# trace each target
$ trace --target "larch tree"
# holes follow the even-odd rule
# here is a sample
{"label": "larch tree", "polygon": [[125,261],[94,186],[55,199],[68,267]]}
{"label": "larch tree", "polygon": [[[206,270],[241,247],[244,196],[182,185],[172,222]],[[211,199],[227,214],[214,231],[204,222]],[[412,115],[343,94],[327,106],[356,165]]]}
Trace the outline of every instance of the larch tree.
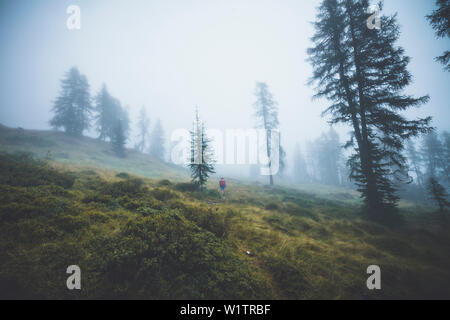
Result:
{"label": "larch tree", "polygon": [[61,90],[59,95],[55,101],[52,110],[54,116],[50,121],[50,125],[56,129],[63,128],[66,133],[73,136],[81,136],[85,130],[89,130],[92,110],[89,85],[86,76],[82,75],[76,67],[72,67],[65,75],[61,82]]}
{"label": "larch tree", "polygon": [[369,216],[376,218],[397,204],[396,186],[391,178],[399,176],[406,167],[406,160],[402,153],[405,140],[430,131],[431,118],[408,120],[400,113],[408,108],[420,106],[429,100],[428,95],[417,98],[405,94],[404,89],[410,84],[412,77],[406,68],[410,60],[405,54],[404,49],[398,46],[399,28],[395,16],[380,16],[381,28],[369,28],[368,23],[371,16],[369,0],[325,0],[321,3],[315,24],[315,34],[312,39],[314,46],[308,50],[309,60],[313,67],[313,74],[310,83],[316,85],[316,98],[325,98],[331,103],[323,113],[331,115],[331,123],[346,123],[352,127],[352,135],[345,147],[353,147],[354,153],[349,160],[351,178],[355,181],[364,199]]}
{"label": "larch tree", "polygon": [[[438,38],[450,38],[450,0],[436,0],[437,9],[427,16],[428,20],[435,31]],[[446,50],[443,55],[436,58],[436,62],[437,61],[444,65],[445,70],[450,72],[450,50]]]}
{"label": "larch tree", "polygon": [[272,131],[278,129],[279,124],[278,117],[278,106],[271,93],[269,89],[267,84],[262,82],[257,82],[255,90],[256,101],[254,104],[255,111],[255,116],[257,123],[257,127],[266,130],[266,144],[267,156],[269,160],[268,166],[269,172],[269,179],[270,185],[274,185],[273,173],[272,168],[274,164],[273,164],[271,160],[272,152]]}

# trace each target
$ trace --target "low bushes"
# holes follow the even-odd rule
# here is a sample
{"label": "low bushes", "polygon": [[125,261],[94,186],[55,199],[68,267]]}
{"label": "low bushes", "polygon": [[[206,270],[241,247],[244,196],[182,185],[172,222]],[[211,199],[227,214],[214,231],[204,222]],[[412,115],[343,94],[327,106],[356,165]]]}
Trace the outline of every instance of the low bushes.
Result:
{"label": "low bushes", "polygon": [[177,183],[176,185],[175,183],[174,189],[179,191],[182,192],[194,192],[199,190],[199,189],[198,185],[191,183]]}
{"label": "low bushes", "polygon": [[17,155],[0,154],[0,180],[4,184],[12,186],[30,187],[53,184],[69,190],[73,185],[75,181],[75,177],[71,174],[66,173],[62,173],[50,167],[43,161],[33,159],[29,154],[15,154]]}
{"label": "low bushes", "polygon": [[[166,181],[151,183],[125,176],[119,181],[113,174],[89,172],[70,174],[53,169],[48,164],[25,157],[3,156],[0,160],[0,286],[0,298],[59,299],[135,299],[352,299],[449,297],[450,293],[445,284],[449,277],[449,234],[441,234],[423,226],[428,216],[419,223],[414,219],[401,228],[392,228],[367,221],[355,215],[357,209],[287,190],[235,185],[223,200],[215,200],[216,190],[201,193],[191,184],[171,184]],[[366,267],[378,263],[383,269],[385,288],[379,293],[366,290]],[[81,266],[83,288],[81,292],[68,291],[65,285],[67,266],[75,264]]]}
{"label": "low bushes", "polygon": [[[1,162],[2,176],[9,172],[17,172],[23,182],[32,181],[34,183],[13,183],[13,179],[0,181],[0,285],[9,291],[0,293],[2,298],[56,299],[122,298],[127,299],[259,299],[270,298],[270,288],[262,277],[248,266],[236,253],[234,247],[226,238],[228,227],[225,218],[217,212],[204,206],[186,203],[179,199],[179,195],[165,183],[155,188],[148,187],[142,180],[129,178],[118,182],[107,182],[88,174],[80,176],[75,189],[66,189],[60,185],[68,179],[65,174],[53,171],[46,165],[30,159],[23,160],[23,167],[19,171],[21,160]],[[74,293],[68,290],[65,285],[67,266],[74,264],[81,266],[83,278],[83,291]],[[57,178],[45,176],[56,172]]]}
{"label": "low bushes", "polygon": [[110,195],[114,197],[127,196],[135,197],[143,194],[145,191],[143,180],[139,179],[129,179],[127,180],[118,182],[106,185],[105,189],[103,192]]}

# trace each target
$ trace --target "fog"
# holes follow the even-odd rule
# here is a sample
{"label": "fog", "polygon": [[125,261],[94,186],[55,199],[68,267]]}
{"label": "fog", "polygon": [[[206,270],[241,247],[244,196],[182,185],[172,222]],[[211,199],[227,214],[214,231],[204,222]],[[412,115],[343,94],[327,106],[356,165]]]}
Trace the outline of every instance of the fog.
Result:
{"label": "fog", "polygon": [[[70,67],[77,66],[88,78],[93,96],[105,82],[110,92],[128,107],[133,126],[142,105],[146,106],[152,124],[161,119],[168,140],[172,131],[179,128],[190,129],[196,105],[207,126],[215,129],[253,128],[255,123],[252,117],[254,97],[253,93],[256,81],[266,82],[279,105],[280,130],[289,161],[296,142],[300,142],[302,146],[328,129],[327,118],[322,118],[321,113],[327,105],[326,101],[312,100],[313,88],[306,85],[313,69],[306,60],[306,53],[313,31],[311,23],[314,19],[319,1],[280,0],[233,0],[229,1],[211,0],[129,1],[107,0],[34,1],[33,0],[0,1],[0,123],[12,127],[22,127],[28,129],[48,129],[52,102],[59,92],[61,77]],[[407,113],[410,118],[432,115],[435,126],[442,130],[450,130],[448,96],[449,75],[433,59],[448,48],[449,40],[437,40],[424,16],[434,9],[434,0],[387,0],[383,13],[397,13],[402,29],[400,43],[412,59],[409,69],[414,77],[414,82],[407,92],[419,96],[429,93],[431,100],[426,107]],[[81,30],[69,30],[65,24],[69,15],[65,12],[70,4],[81,7]],[[343,142],[348,129],[340,125],[337,129]]]}

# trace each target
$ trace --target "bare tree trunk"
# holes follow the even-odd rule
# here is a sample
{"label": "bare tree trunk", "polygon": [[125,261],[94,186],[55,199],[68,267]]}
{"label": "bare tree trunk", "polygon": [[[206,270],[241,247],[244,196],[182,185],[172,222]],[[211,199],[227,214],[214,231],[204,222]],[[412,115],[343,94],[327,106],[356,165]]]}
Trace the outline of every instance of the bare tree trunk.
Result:
{"label": "bare tree trunk", "polygon": [[269,173],[270,173],[269,177],[269,181],[271,186],[274,185],[273,177],[272,173],[272,169],[271,152],[271,148],[270,150],[271,145],[270,141],[271,137],[271,132],[270,130],[266,130],[266,144],[267,154],[269,161],[269,165],[268,163],[269,169]]}

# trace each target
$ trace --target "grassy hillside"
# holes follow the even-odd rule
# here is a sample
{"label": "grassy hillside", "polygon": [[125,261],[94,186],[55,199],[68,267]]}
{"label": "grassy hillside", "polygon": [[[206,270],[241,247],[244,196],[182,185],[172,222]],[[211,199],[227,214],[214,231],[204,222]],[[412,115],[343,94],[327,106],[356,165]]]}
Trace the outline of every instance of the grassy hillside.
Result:
{"label": "grassy hillside", "polygon": [[87,137],[78,138],[74,138],[61,132],[51,131],[44,131],[17,129],[13,129],[0,125],[0,151],[11,153],[20,152],[28,152],[39,158],[45,158],[56,161],[60,165],[70,169],[79,168],[100,168],[108,170],[114,170],[119,172],[126,171],[143,177],[181,179],[187,180],[188,173],[176,166],[164,163],[148,156],[128,149],[126,160],[116,157],[112,149],[111,144]]}
{"label": "grassy hillside", "polygon": [[[142,155],[133,154],[121,163],[108,154],[107,146],[90,139],[73,140],[57,133],[27,132],[7,129],[0,136],[2,149],[11,152],[26,148],[38,155],[45,155],[45,149],[52,149],[52,161],[35,160],[25,155],[0,154],[0,285],[2,298],[36,298],[79,299],[90,298],[195,299],[357,299],[450,298],[450,237],[448,227],[441,225],[438,216],[429,209],[402,209],[403,223],[391,228],[365,220],[354,194],[332,190],[329,199],[292,188],[242,184],[236,181],[231,181],[226,199],[222,199],[212,185],[205,193],[199,193],[184,181],[183,172],[155,161],[151,164],[140,162]],[[69,291],[66,287],[66,267],[75,264],[82,269],[82,291]],[[382,272],[382,291],[369,291],[366,286],[367,266],[380,265]],[[13,137],[17,135],[25,137],[19,144]],[[69,154],[66,159],[56,156],[60,153]],[[72,144],[81,148],[63,149]],[[159,179],[165,175],[168,170],[169,179]],[[99,162],[90,156],[103,158]]]}

